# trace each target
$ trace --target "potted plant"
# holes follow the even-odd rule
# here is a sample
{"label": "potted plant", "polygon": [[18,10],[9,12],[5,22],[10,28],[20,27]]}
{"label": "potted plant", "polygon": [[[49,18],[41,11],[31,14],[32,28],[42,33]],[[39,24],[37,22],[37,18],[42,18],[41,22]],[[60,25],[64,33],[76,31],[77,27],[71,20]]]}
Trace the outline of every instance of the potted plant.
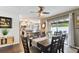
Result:
{"label": "potted plant", "polygon": [[7,29],[3,29],[2,32],[3,36],[1,40],[1,44],[6,44],[7,42],[7,36],[6,35],[8,34],[8,30]]}
{"label": "potted plant", "polygon": [[2,33],[5,37],[8,33],[8,30],[7,29],[3,29],[2,32]]}

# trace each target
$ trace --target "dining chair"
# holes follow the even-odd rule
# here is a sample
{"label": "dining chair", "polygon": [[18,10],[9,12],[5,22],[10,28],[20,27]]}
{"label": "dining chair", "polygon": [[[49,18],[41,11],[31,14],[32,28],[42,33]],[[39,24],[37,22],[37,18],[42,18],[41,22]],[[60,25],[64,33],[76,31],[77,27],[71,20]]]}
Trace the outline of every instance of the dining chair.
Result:
{"label": "dining chair", "polygon": [[60,52],[64,53],[64,43],[66,36],[64,33],[60,38],[59,43],[59,47],[58,48],[60,54]]}
{"label": "dining chair", "polygon": [[47,53],[49,53],[50,45],[46,46],[41,45],[43,44],[37,43],[38,48],[39,46],[40,52]]}
{"label": "dining chair", "polygon": [[24,49],[24,50],[25,53],[29,53],[29,49],[28,42],[28,38],[26,37],[22,37],[22,41]]}
{"label": "dining chair", "polygon": [[57,37],[52,37],[52,39],[50,49],[50,53],[53,53],[51,52],[56,53],[57,53],[59,45],[60,36],[55,36]]}
{"label": "dining chair", "polygon": [[47,46],[41,45],[39,42],[37,45],[41,50],[41,52],[46,53],[57,53],[58,46],[60,37],[58,36],[54,37],[52,37],[52,39],[51,44],[48,44]]}

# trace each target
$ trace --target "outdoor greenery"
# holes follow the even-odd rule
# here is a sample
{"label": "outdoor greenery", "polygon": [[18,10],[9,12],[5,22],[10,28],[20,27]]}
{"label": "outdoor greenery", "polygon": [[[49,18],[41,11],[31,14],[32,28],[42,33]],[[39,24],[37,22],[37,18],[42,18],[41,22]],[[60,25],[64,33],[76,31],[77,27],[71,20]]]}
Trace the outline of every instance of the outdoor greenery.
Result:
{"label": "outdoor greenery", "polygon": [[57,22],[59,23],[54,23],[53,22],[52,27],[68,27],[68,24],[70,23],[66,22]]}

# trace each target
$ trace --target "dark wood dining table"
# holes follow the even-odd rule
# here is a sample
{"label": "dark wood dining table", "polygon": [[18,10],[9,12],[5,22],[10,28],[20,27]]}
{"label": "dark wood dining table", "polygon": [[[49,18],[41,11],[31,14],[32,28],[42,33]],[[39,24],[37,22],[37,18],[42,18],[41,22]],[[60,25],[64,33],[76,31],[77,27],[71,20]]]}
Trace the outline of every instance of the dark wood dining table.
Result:
{"label": "dark wood dining table", "polygon": [[[41,51],[42,52],[46,52],[47,54],[47,49],[50,45],[51,43],[48,38],[48,41],[45,41],[37,42],[37,46]],[[54,35],[51,37],[57,37],[61,35],[59,35]],[[51,38],[51,40],[52,40],[52,39]]]}
{"label": "dark wood dining table", "polygon": [[45,42],[49,39],[46,37],[38,37],[40,38],[33,39],[29,39],[30,41],[30,45],[32,46],[36,46],[37,48],[37,43],[40,42],[44,41],[42,42],[46,41]]}
{"label": "dark wood dining table", "polygon": [[40,50],[42,52],[46,52],[48,47],[51,43],[43,41],[41,42],[37,42],[37,46]]}
{"label": "dark wood dining table", "polygon": [[[30,39],[31,42],[30,43],[31,46],[34,46],[41,50],[41,52],[46,52],[46,50],[49,46],[51,43],[52,38],[50,40],[46,37],[42,37],[42,38]],[[56,37],[60,35],[53,35],[52,37]]]}

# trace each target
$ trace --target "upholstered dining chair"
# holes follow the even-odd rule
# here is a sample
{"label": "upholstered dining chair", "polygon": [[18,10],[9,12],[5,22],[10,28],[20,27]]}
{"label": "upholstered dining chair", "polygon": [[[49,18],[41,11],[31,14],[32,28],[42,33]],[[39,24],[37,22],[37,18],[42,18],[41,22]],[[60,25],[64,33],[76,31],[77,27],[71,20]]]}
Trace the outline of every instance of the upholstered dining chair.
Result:
{"label": "upholstered dining chair", "polygon": [[64,43],[66,36],[67,35],[63,34],[60,39],[59,42],[59,47],[58,48],[60,54],[60,52],[64,53]]}
{"label": "upholstered dining chair", "polygon": [[28,40],[27,37],[22,37],[22,41],[24,49],[25,54],[26,53],[30,53],[29,52]]}

